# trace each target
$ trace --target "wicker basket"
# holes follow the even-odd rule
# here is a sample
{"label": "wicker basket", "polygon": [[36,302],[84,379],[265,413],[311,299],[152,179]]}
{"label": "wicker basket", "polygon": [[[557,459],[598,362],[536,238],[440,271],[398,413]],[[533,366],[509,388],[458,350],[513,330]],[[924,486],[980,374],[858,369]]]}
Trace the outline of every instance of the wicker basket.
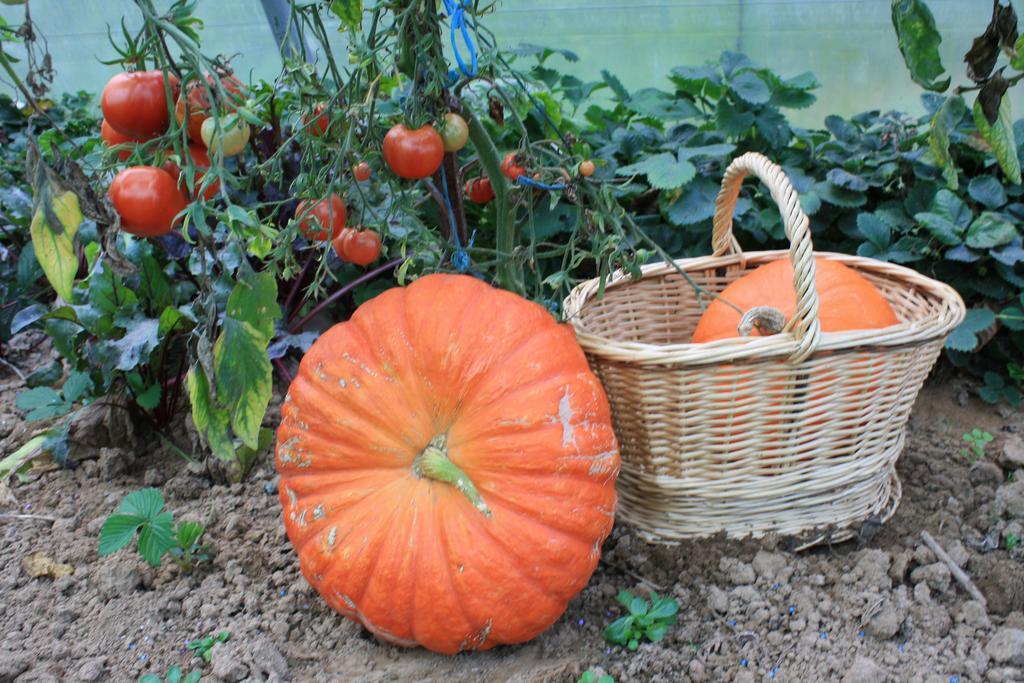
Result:
{"label": "wicker basket", "polygon": [[[602,297],[597,279],[581,284],[566,298],[565,312],[609,397],[623,461],[619,484],[621,517],[639,528],[649,540],[667,542],[725,532],[729,537],[758,536],[771,532],[800,536],[808,542],[849,539],[872,514],[883,521],[893,514],[901,495],[894,464],[904,445],[904,429],[917,394],[950,332],[965,316],[964,302],[952,288],[906,268],[866,258],[829,253],[813,254],[808,220],[784,171],[761,155],[752,153],[737,158],[727,169],[716,205],[712,256],[646,266],[638,282],[621,272],[610,280]],[[780,335],[689,343],[706,301],[680,272],[714,295],[757,266],[788,256],[793,261],[797,311]],[[882,329],[824,333],[820,331],[814,257],[839,260],[869,279],[892,304],[901,324]],[[732,234],[732,215],[746,173],[755,173],[767,186],[781,210],[790,250],[743,253]]]}

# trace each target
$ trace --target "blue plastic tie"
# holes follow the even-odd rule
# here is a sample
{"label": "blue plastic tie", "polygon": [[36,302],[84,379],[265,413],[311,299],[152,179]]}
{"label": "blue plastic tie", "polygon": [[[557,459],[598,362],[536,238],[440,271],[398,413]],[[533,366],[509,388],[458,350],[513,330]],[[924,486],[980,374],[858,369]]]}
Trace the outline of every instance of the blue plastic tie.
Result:
{"label": "blue plastic tie", "polygon": [[[453,52],[460,71],[467,77],[476,77],[478,68],[478,56],[468,28],[465,15],[467,7],[466,0],[444,0],[445,9],[450,19],[450,35]],[[469,53],[471,66],[467,66],[457,44],[457,38],[460,33]]]}
{"label": "blue plastic tie", "polygon": [[[445,170],[443,166],[440,169],[443,188],[443,193],[449,218],[451,233],[455,247],[455,252],[451,258],[452,265],[461,273],[465,273],[469,270],[471,263],[469,255],[460,243],[454,211],[449,194]],[[474,230],[470,237],[467,248],[472,248],[475,240],[476,230]]]}
{"label": "blue plastic tie", "polygon": [[520,175],[516,181],[518,184],[532,187],[548,191],[560,191],[565,189],[566,185],[562,183],[550,185],[538,182],[524,175]]}

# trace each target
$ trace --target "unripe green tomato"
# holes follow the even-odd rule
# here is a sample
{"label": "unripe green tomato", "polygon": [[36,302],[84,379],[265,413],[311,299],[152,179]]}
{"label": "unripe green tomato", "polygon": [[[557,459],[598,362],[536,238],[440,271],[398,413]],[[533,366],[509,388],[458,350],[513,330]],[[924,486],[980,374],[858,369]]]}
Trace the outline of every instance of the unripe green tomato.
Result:
{"label": "unripe green tomato", "polygon": [[447,152],[457,152],[464,148],[467,144],[469,133],[467,122],[458,113],[450,112],[444,116],[443,123],[438,130],[444,143],[444,150]]}
{"label": "unripe green tomato", "polygon": [[219,151],[224,156],[231,156],[239,154],[245,147],[249,140],[251,131],[250,126],[236,114],[231,114],[220,119],[220,131],[217,130],[217,119],[210,117],[203,122],[201,130],[201,136],[211,155]]}

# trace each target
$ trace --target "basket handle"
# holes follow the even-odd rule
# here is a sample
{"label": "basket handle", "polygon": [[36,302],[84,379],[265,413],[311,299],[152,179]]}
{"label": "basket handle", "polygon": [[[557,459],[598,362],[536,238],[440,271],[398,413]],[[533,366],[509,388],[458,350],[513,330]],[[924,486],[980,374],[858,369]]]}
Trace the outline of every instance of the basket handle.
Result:
{"label": "basket handle", "polygon": [[820,342],[819,299],[816,287],[815,263],[808,218],[800,206],[799,197],[783,170],[764,156],[755,152],[749,152],[733,160],[725,171],[721,189],[716,201],[712,240],[713,254],[717,256],[728,254],[742,254],[742,250],[732,231],[734,210],[742,183],[749,172],[755,174],[768,188],[781,213],[786,235],[790,242],[789,256],[794,268],[794,287],[797,297],[796,308],[792,319],[787,322],[783,331],[792,333],[797,343],[797,348],[790,357],[791,362],[802,361],[814,352]]}

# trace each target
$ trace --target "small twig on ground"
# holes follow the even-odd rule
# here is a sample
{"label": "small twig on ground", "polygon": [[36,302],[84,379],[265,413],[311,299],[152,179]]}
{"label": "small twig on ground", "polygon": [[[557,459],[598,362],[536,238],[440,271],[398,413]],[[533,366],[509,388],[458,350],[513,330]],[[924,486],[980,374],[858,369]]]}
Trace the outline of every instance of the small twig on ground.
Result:
{"label": "small twig on ground", "polygon": [[618,570],[662,593],[666,593],[667,589],[663,586],[658,584],[635,572],[621,565],[614,563],[603,558],[599,561],[607,566],[608,566]]}
{"label": "small twig on ground", "polygon": [[42,515],[28,514],[0,513],[0,520],[33,520],[44,521],[52,524],[58,520],[54,517]]}
{"label": "small twig on ground", "polygon": [[26,376],[22,373],[20,369],[5,359],[0,356],[0,363],[9,368],[17,375],[22,382],[26,381]]}
{"label": "small twig on ground", "polygon": [[924,542],[933,552],[936,556],[948,566],[953,576],[970,595],[987,609],[987,602],[984,596],[970,578],[952,559],[948,554],[927,531],[921,531],[921,537]]}

